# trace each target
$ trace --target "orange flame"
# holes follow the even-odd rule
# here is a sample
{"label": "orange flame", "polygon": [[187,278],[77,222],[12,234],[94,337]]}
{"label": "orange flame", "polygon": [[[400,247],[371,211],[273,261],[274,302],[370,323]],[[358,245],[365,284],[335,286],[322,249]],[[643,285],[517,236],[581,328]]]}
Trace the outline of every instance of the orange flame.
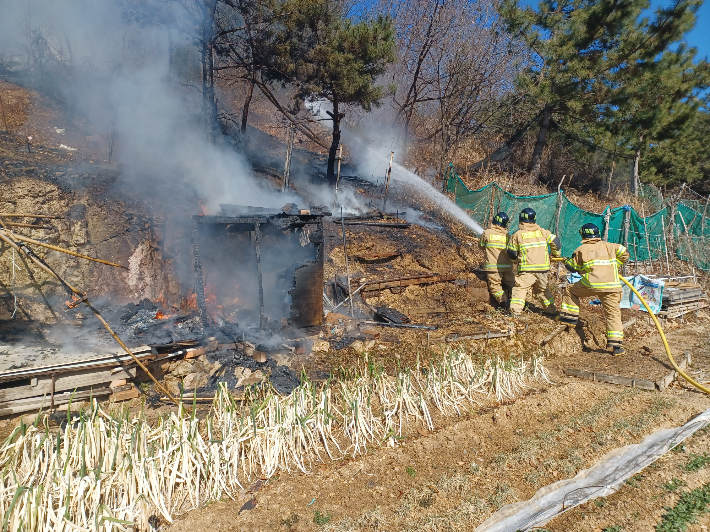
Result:
{"label": "orange flame", "polygon": [[186,298],[181,301],[180,309],[183,311],[197,310],[197,301],[195,292],[191,291]]}
{"label": "orange flame", "polygon": [[160,320],[164,320],[169,318],[171,316],[164,313],[160,310],[158,310],[155,316],[155,319]]}
{"label": "orange flame", "polygon": [[207,208],[203,201],[200,199],[198,199],[198,203],[200,207],[200,211],[199,215],[203,216],[206,215],[207,215]]}

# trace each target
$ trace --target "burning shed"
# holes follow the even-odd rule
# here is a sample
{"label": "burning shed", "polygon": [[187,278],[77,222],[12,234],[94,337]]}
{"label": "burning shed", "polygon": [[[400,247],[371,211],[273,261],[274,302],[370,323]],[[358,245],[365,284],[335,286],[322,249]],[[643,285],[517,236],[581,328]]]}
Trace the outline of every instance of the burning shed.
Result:
{"label": "burning shed", "polygon": [[279,210],[233,205],[220,205],[221,211],[218,215],[197,215],[193,217],[193,249],[196,303],[203,323],[207,324],[211,321],[220,327],[227,322],[238,323],[241,330],[279,329],[286,327],[305,327],[321,324],[323,314],[323,217],[330,214],[316,208],[301,211],[292,203]]}

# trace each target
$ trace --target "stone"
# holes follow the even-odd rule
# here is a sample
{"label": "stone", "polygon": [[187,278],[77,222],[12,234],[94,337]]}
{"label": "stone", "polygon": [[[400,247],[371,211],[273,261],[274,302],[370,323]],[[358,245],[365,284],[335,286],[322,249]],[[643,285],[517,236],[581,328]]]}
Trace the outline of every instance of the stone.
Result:
{"label": "stone", "polygon": [[183,382],[183,388],[186,390],[190,390],[197,389],[206,385],[208,380],[208,376],[203,373],[191,373],[184,377]]}
{"label": "stone", "polygon": [[313,342],[312,352],[326,352],[330,351],[330,343],[327,341],[321,340],[317,340]]}
{"label": "stone", "polygon": [[348,316],[339,313],[333,312],[327,315],[325,319],[326,323],[332,325],[336,325],[342,323],[346,323],[352,321]]}
{"label": "stone", "polygon": [[365,350],[365,346],[363,342],[360,340],[355,340],[350,346],[355,352],[359,354],[363,354]]}
{"label": "stone", "polygon": [[176,377],[183,377],[193,372],[193,365],[189,362],[185,360],[181,360],[175,362],[168,367],[168,373]]}
{"label": "stone", "polygon": [[289,356],[282,354],[277,354],[279,353],[272,355],[272,357],[275,361],[277,365],[290,367],[290,362],[291,358]]}
{"label": "stone", "polygon": [[173,377],[169,377],[164,379],[162,383],[169,393],[175,397],[180,396],[181,392],[180,385],[180,381]]}
{"label": "stone", "polygon": [[249,368],[237,367],[234,371],[235,377],[237,381],[236,387],[241,386],[246,379],[248,379],[252,372]]}

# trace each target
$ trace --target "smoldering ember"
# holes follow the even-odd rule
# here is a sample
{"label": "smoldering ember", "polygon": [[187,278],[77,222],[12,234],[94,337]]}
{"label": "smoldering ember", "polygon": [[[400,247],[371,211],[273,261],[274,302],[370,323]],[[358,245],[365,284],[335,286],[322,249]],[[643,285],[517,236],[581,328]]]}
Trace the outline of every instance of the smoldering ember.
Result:
{"label": "smoldering ember", "polygon": [[710,523],[710,347],[708,299],[709,194],[707,89],[710,73],[695,27],[707,15],[698,2],[683,0],[651,12],[644,3],[529,3],[474,0],[399,2],[164,0],[1,2],[0,8],[0,531],[459,531],[637,531],[706,530]]}

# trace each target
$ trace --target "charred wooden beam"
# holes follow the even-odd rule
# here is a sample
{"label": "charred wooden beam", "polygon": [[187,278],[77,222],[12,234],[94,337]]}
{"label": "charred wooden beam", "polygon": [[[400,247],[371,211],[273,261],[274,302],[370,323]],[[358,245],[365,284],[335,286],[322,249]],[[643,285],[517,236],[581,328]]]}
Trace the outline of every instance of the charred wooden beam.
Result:
{"label": "charred wooden beam", "polygon": [[199,315],[203,326],[207,326],[207,316],[204,289],[204,281],[200,256],[199,237],[199,226],[196,217],[193,217],[193,239],[192,243],[195,278],[194,288],[195,292]]}
{"label": "charred wooden beam", "polygon": [[401,229],[410,227],[411,223],[397,223],[379,222],[357,221],[351,221],[343,223],[344,225],[351,226],[360,226],[381,227],[394,228]]}
{"label": "charred wooden beam", "polygon": [[261,331],[264,325],[264,300],[263,283],[260,248],[260,238],[261,232],[259,223],[255,223],[255,248],[257,268],[258,278],[259,303],[260,309],[259,330]]}
{"label": "charred wooden beam", "polygon": [[385,289],[405,287],[415,285],[432,284],[442,282],[448,282],[457,280],[455,275],[447,275],[425,274],[427,275],[408,276],[383,280],[368,281],[366,285],[362,290],[363,293],[378,291]]}

